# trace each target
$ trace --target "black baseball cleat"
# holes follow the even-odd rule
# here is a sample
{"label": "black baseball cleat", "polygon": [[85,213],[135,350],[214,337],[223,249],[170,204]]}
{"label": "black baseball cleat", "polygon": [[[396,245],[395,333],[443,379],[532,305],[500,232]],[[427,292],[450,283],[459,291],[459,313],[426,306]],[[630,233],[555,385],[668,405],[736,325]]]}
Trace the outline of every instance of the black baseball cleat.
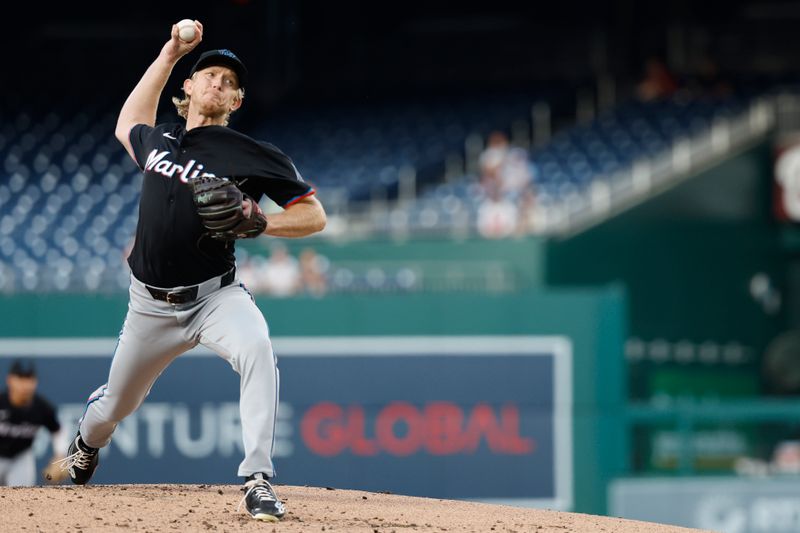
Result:
{"label": "black baseball cleat", "polygon": [[90,447],[84,443],[79,432],[70,445],[67,453],[67,457],[58,462],[62,469],[67,470],[72,482],[79,485],[84,485],[89,481],[98,465],[99,449]]}
{"label": "black baseball cleat", "polygon": [[262,473],[256,473],[246,478],[247,479],[242,489],[245,493],[240,505],[244,503],[250,516],[257,520],[277,522],[285,513],[285,506],[277,497],[273,488],[268,481],[268,477]]}

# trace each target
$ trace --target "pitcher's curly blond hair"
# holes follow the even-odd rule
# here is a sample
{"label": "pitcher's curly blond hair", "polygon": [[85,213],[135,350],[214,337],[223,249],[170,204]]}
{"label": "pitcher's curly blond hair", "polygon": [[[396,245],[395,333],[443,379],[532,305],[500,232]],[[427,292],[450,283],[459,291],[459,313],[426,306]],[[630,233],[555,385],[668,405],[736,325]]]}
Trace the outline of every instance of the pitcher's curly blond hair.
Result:
{"label": "pitcher's curly blond hair", "polygon": [[[172,101],[176,108],[178,115],[187,120],[190,100],[192,98],[188,95],[186,95],[182,98],[172,97]],[[243,101],[245,94],[244,88],[237,89],[239,100]],[[224,118],[222,125],[226,126],[228,125],[231,112],[229,112]]]}

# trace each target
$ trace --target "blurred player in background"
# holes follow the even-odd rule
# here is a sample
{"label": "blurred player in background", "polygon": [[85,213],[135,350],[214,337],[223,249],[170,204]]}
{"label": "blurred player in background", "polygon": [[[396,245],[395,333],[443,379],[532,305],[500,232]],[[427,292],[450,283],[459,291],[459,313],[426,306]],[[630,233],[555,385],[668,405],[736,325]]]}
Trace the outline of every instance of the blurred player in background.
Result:
{"label": "blurred player in background", "polygon": [[[65,441],[57,418],[55,409],[48,400],[36,393],[38,382],[34,364],[30,360],[18,359],[12,363],[6,379],[7,389],[0,392],[0,485],[13,486],[33,486],[36,482],[36,469],[33,442],[37,433],[42,426],[48,429],[52,436],[54,456],[49,464],[62,458],[58,451],[65,448]],[[45,480],[51,483],[63,480],[65,476],[60,469],[48,467],[43,473]]]}

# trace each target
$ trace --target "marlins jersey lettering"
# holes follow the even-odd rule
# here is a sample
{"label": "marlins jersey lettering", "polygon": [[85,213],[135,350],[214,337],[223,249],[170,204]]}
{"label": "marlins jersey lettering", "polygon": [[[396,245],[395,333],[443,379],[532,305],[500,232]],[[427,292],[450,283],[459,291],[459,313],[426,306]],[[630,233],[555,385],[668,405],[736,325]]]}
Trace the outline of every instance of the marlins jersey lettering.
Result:
{"label": "marlins jersey lettering", "polygon": [[259,141],[223,126],[203,126],[187,131],[181,123],[152,126],[142,124],[132,127],[130,137],[137,164],[144,174],[134,246],[128,260],[133,276],[146,284],[161,287],[173,287],[193,285],[227,272],[235,265],[234,242],[217,241],[204,235],[204,229],[193,202],[189,181],[202,176],[215,175],[233,179],[242,191],[258,202],[264,194],[281,207],[286,207],[315,192],[303,179],[289,157],[271,144]]}

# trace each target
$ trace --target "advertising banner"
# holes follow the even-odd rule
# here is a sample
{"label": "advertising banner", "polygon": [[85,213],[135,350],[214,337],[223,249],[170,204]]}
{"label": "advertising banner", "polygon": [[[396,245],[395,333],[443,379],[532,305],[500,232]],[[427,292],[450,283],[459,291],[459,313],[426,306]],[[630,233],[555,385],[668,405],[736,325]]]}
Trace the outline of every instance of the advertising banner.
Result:
{"label": "advertising banner", "polygon": [[[471,337],[330,337],[273,339],[279,365],[281,384],[274,457],[278,484],[324,486],[453,499],[464,499],[568,509],[572,500],[572,434],[571,345],[566,338],[529,336],[479,336]],[[236,469],[243,456],[238,399],[238,376],[226,362],[208,350],[198,348],[177,358],[162,374],[139,409],[120,423],[109,446],[103,450],[94,481],[98,483],[237,483]],[[106,381],[116,339],[0,339],[1,364],[16,356],[33,357],[39,370],[39,393],[58,406],[60,419],[69,433],[74,433],[89,395]],[[35,443],[40,462],[51,456],[44,429]]]}
{"label": "advertising banner", "polygon": [[786,533],[800,531],[800,481],[794,476],[779,477],[713,477],[703,478],[697,477],[630,479],[620,479],[613,482],[609,491],[609,515],[628,519],[648,521],[726,533]]}

